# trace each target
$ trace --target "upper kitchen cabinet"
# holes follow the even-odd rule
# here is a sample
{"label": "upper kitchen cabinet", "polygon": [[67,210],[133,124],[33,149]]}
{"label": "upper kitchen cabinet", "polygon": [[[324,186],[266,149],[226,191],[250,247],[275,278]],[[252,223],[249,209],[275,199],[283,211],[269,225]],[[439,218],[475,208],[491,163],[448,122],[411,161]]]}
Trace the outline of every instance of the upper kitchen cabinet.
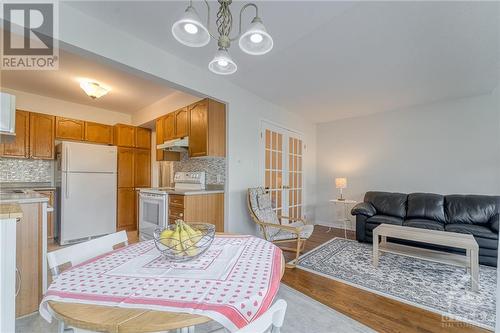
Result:
{"label": "upper kitchen cabinet", "polygon": [[134,187],[151,187],[151,153],[149,149],[135,149],[134,154]]}
{"label": "upper kitchen cabinet", "polygon": [[36,159],[54,159],[54,152],[55,144],[54,146],[55,132],[55,117],[50,115],[35,113],[30,113],[30,118],[29,122],[30,132],[29,138],[30,146],[30,157]]}
{"label": "upper kitchen cabinet", "polygon": [[188,107],[189,123],[189,157],[196,157],[209,156],[218,157],[225,157],[226,147],[226,124],[225,105],[219,102],[209,99],[205,99],[193,104]]}
{"label": "upper kitchen cabinet", "polygon": [[0,149],[1,155],[6,157],[29,158],[29,122],[30,118],[29,116],[29,112],[25,111],[17,110],[16,113],[16,120],[15,127],[16,135],[14,141],[10,143],[6,144],[1,144]]}
{"label": "upper kitchen cabinet", "polygon": [[98,123],[90,122],[85,122],[85,141],[96,143],[109,144],[113,144],[113,126]]}
{"label": "upper kitchen cabinet", "polygon": [[[156,161],[179,161],[180,159],[180,153],[176,152],[166,152],[160,149],[156,149]],[[156,145],[160,144],[164,142],[164,127],[166,115],[157,119],[156,120]]]}
{"label": "upper kitchen cabinet", "polygon": [[[130,148],[125,148],[119,147],[117,157],[117,164],[118,178],[117,183],[118,187],[134,187],[134,160],[135,158],[134,149]],[[148,169],[150,168],[148,165]]]}
{"label": "upper kitchen cabinet", "polygon": [[182,108],[184,109],[179,110],[174,113],[175,121],[175,138],[181,138],[189,135],[189,129],[188,112],[187,108]]}
{"label": "upper kitchen cabinet", "polygon": [[149,129],[145,128],[137,127],[136,130],[135,147],[138,148],[150,149],[151,147],[151,132]]}
{"label": "upper kitchen cabinet", "polygon": [[117,124],[114,128],[115,128],[115,133],[114,137],[116,145],[122,147],[135,147],[136,127],[128,125],[121,124]]}
{"label": "upper kitchen cabinet", "polygon": [[175,139],[175,113],[171,113],[166,115],[163,119],[163,132],[164,136],[163,137],[163,141],[167,141]]}
{"label": "upper kitchen cabinet", "polygon": [[80,141],[84,139],[84,121],[67,118],[61,117],[55,117],[56,126],[56,130],[55,135],[56,139],[67,140],[78,140]]}

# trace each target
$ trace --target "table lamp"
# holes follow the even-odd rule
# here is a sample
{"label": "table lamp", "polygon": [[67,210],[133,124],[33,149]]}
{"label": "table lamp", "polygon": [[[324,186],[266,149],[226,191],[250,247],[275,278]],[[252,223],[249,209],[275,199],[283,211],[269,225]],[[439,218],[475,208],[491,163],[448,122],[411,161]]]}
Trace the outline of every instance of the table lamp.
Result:
{"label": "table lamp", "polygon": [[342,189],[343,189],[347,187],[347,179],[345,178],[335,178],[335,184],[336,188],[340,189],[340,198],[339,198],[336,200],[342,201],[346,200],[343,198]]}

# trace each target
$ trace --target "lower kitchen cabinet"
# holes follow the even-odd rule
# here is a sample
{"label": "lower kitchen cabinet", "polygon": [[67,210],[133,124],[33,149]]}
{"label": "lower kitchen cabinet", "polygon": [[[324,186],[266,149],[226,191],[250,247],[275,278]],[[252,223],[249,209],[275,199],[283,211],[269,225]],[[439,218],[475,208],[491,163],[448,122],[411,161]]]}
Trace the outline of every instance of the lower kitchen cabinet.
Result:
{"label": "lower kitchen cabinet", "polygon": [[189,223],[207,223],[214,224],[217,232],[224,232],[224,193],[216,193],[214,194],[184,195],[169,195],[169,223],[174,223],[176,219],[182,219]]}
{"label": "lower kitchen cabinet", "polygon": [[16,227],[16,257],[17,279],[17,287],[19,291],[16,297],[16,318],[22,316],[36,312],[42,296],[42,241],[41,237],[42,233],[42,204],[38,203],[24,203],[20,205],[23,215]]}
{"label": "lower kitchen cabinet", "polygon": [[134,188],[118,188],[117,193],[117,231],[125,230],[132,231],[137,229],[136,218],[136,192]]}

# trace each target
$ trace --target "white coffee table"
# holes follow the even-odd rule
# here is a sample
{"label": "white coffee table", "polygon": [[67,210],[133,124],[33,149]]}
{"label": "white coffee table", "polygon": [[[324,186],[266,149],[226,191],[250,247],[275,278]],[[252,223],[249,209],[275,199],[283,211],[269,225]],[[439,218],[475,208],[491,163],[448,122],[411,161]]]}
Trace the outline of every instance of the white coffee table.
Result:
{"label": "white coffee table", "polygon": [[[468,273],[470,269],[471,281],[471,288],[474,292],[478,290],[479,275],[479,247],[473,235],[425,229],[387,224],[382,224],[373,229],[373,265],[378,266],[380,252],[387,252],[443,263],[464,267]],[[389,242],[387,241],[387,237],[414,241],[431,244],[466,249],[466,256],[458,254],[426,249]]]}

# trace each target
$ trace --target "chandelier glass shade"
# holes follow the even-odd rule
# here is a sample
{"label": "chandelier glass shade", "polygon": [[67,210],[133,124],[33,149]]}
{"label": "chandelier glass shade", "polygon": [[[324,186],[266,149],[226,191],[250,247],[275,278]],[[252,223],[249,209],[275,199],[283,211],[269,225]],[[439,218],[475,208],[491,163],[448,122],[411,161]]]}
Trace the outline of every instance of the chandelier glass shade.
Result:
{"label": "chandelier glass shade", "polygon": [[227,75],[232,74],[237,71],[237,66],[235,62],[234,62],[226,49],[219,49],[216,53],[214,57],[210,62],[208,66],[210,71],[214,73],[222,75]]}
{"label": "chandelier glass shade", "polygon": [[[192,5],[192,0],[190,0],[189,5],[182,16],[172,25],[172,33],[175,39],[186,46],[195,47],[201,47],[207,45],[212,38],[217,41],[218,49],[214,57],[208,66],[211,71],[217,74],[226,75],[236,72],[237,66],[235,62],[230,56],[228,51],[232,42],[237,40],[241,50],[246,53],[252,55],[262,55],[268,53],[273,47],[273,39],[266,29],[259,15],[257,4],[249,3],[245,4],[240,10],[239,19],[239,30],[237,35],[232,38],[231,33],[233,25],[233,19],[230,7],[232,0],[218,0],[219,6],[215,23],[216,23],[218,36],[217,37],[210,33],[210,6],[206,0],[204,1],[207,8],[207,25],[202,23],[198,14]],[[253,19],[246,30],[242,34],[242,14],[249,7],[255,8],[255,15]]]}
{"label": "chandelier glass shade", "polygon": [[185,11],[183,16],[172,25],[172,33],[175,39],[181,43],[187,46],[194,47],[202,47],[206,45],[210,42],[210,35],[207,29],[203,24],[200,19],[194,7],[189,6]]}

